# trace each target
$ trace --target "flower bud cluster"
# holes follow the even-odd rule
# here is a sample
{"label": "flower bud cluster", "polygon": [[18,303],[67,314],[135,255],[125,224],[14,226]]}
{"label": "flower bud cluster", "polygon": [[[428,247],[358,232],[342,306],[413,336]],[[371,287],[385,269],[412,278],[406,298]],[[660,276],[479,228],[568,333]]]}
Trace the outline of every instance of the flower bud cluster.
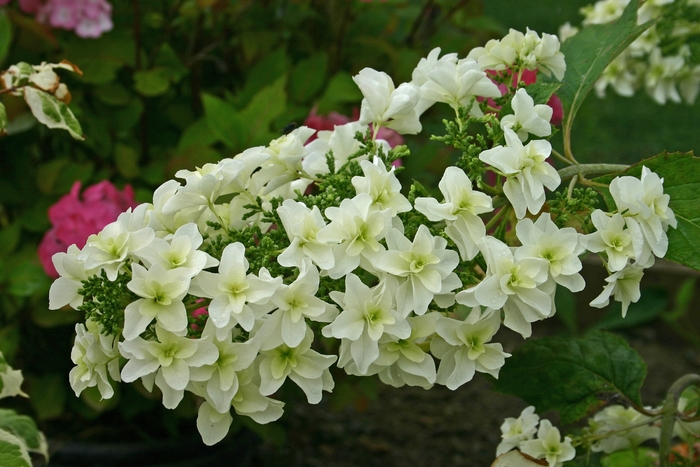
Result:
{"label": "flower bud cluster", "polygon": [[[284,404],[271,396],[289,379],[314,403],[335,386],[330,370],[334,363],[351,375],[377,375],[386,385],[430,387],[437,383],[454,389],[471,380],[477,371],[497,377],[508,355],[494,339],[502,324],[528,338],[532,323],[553,316],[556,285],[579,291],[585,286],[581,274],[582,235],[571,227],[559,228],[543,209],[546,188],[553,191],[560,183],[559,175],[547,161],[552,146],[545,140],[527,138],[551,135],[551,109],[535,104],[525,89],[508,89],[504,98],[512,100],[512,116],[490,117],[486,98],[502,95],[483,69],[495,64],[449,54],[440,58],[438,48],[416,66],[412,82],[395,86],[387,74],[365,68],[355,78],[364,96],[359,122],[348,122],[310,142],[314,130],[302,126],[268,144],[192,171],[182,170],[155,191],[152,202],[126,211],[99,233],[89,237],[82,250],[75,246],[53,258],[61,277],[51,286],[51,309],[67,305],[89,311],[87,325],[79,325],[71,382],[76,393],[96,385],[104,398],[112,395],[109,379],[127,382],[141,381],[148,390],[158,386],[165,408],[176,408],[187,391],[202,398],[197,426],[207,445],[221,441],[231,424],[231,410],[263,424],[280,418]],[[407,199],[391,162],[408,151],[376,138],[384,126],[405,134],[420,131],[419,115],[437,101],[454,107],[460,126],[472,120],[488,124],[494,146],[481,152],[478,161],[497,175],[496,185],[486,187],[496,198],[474,188],[475,183],[460,166],[447,168],[439,184],[442,200],[413,188]],[[658,255],[664,247],[663,230],[674,221],[658,179],[647,172],[637,184],[624,178],[615,182],[644,192],[632,198],[620,197],[618,205],[629,229],[648,239],[648,250]],[[503,42],[520,58],[505,65],[564,73],[555,36],[511,33]],[[531,452],[561,445],[562,452],[551,459],[565,460],[569,452],[555,428],[543,422]],[[325,355],[316,341],[319,333],[338,342],[338,355]],[[633,261],[648,265],[643,243]],[[506,226],[514,227],[513,247],[505,243]],[[126,364],[117,369],[120,356]]]}

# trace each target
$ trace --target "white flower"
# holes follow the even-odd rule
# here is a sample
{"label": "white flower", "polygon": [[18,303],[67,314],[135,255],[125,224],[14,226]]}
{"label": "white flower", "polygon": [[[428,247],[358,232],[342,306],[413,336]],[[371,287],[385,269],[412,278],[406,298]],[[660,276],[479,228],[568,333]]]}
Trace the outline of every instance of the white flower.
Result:
{"label": "white flower", "polygon": [[[406,318],[411,328],[411,334],[408,338],[402,339],[387,333],[380,339],[380,356],[369,366],[368,375],[377,374],[383,383],[396,387],[405,385],[422,387],[428,389],[435,383],[436,377],[435,363],[432,357],[420,347],[435,333],[435,323],[441,315],[435,311],[421,316]],[[354,365],[350,365],[345,369],[351,374],[356,374]]]}
{"label": "white flower", "polygon": [[128,256],[148,246],[155,237],[153,229],[147,227],[134,229],[132,223],[132,213],[130,208],[127,212],[121,214],[116,221],[104,227],[102,231],[97,234],[90,235],[83,250],[78,254],[78,259],[84,262],[85,268],[89,270],[100,268],[104,269],[110,281],[114,281],[121,266],[125,263]]}
{"label": "white flower", "polygon": [[537,426],[539,422],[539,417],[535,412],[535,406],[529,406],[523,410],[518,418],[507,417],[500,428],[502,441],[498,444],[496,455],[499,456],[519,446],[521,442],[531,440],[537,431]]}
{"label": "white flower", "polygon": [[544,458],[551,467],[559,467],[565,462],[574,458],[576,454],[575,448],[571,445],[571,438],[567,436],[562,442],[558,428],[554,427],[549,420],[544,419],[540,423],[539,429],[537,435],[537,439],[524,441],[519,445],[522,452],[538,459]]}
{"label": "white flower", "polygon": [[559,229],[551,219],[549,213],[543,213],[534,223],[529,219],[521,219],[516,226],[516,234],[522,245],[516,250],[515,257],[519,259],[527,257],[541,258],[549,261],[549,273],[555,282],[567,288],[573,292],[580,292],[585,286],[585,282],[579,271],[583,268],[578,256],[584,252],[583,246],[579,244],[580,234],[570,227]]}
{"label": "white flower", "polygon": [[[331,150],[335,163],[335,170],[338,171],[348,161],[350,157],[358,152],[361,148],[361,143],[354,137],[357,132],[365,134],[368,128],[367,124],[361,124],[358,120],[341,125],[336,125],[333,131],[317,131],[317,138],[306,145],[307,156],[302,161],[303,169],[309,174],[313,176],[330,173],[326,158],[326,156]],[[376,140],[377,143],[381,145],[386,154],[392,148],[383,140]],[[367,160],[367,154],[353,159],[355,161],[360,161]]]}
{"label": "white flower", "polygon": [[629,3],[629,0],[599,0],[594,4],[585,6],[579,10],[582,15],[584,15],[583,25],[600,24],[610,23],[620,18],[624,10]]}
{"label": "white flower", "polygon": [[283,343],[291,348],[298,347],[306,335],[308,328],[305,319],[320,322],[331,322],[336,317],[338,312],[335,307],[321,300],[315,296],[319,286],[319,272],[307,257],[304,262],[298,276],[295,281],[288,285],[283,284],[275,292],[270,301],[270,306],[275,305],[278,309],[268,317],[256,335],[256,338],[260,340],[261,350],[267,350],[277,347]]}
{"label": "white flower", "polygon": [[531,335],[531,323],[551,316],[554,311],[551,295],[554,290],[540,290],[550,284],[547,280],[549,263],[542,258],[515,258],[510,248],[495,237],[484,237],[481,249],[487,264],[486,276],[478,285],[462,291],[456,295],[457,302],[472,307],[479,305],[494,309],[503,308],[505,317],[504,322],[505,326],[519,333],[526,338]]}
{"label": "white flower", "polygon": [[401,185],[394,172],[394,167],[388,172],[383,161],[376,156],[373,161],[364,161],[360,162],[364,177],[356,176],[352,178],[352,183],[356,190],[356,194],[365,193],[370,195],[372,199],[371,210],[383,210],[388,209],[393,218],[397,213],[410,211],[412,207],[411,204],[405,196],[400,193]]}
{"label": "white flower", "polygon": [[610,192],[619,211],[624,217],[632,239],[637,262],[647,264],[646,245],[658,257],[663,257],[666,253],[668,246],[668,239],[666,232],[669,226],[676,228],[677,223],[674,213],[669,207],[670,196],[663,193],[663,180],[655,173],[643,166],[640,180],[630,176],[617,177],[610,183]]}
{"label": "white flower", "polygon": [[463,260],[468,261],[474,258],[480,252],[477,244],[486,234],[484,222],[478,215],[493,211],[491,197],[485,194],[472,189],[472,183],[462,169],[452,166],[446,169],[438,186],[444,197],[444,203],[439,203],[433,198],[417,198],[415,202],[415,209],[423,214],[433,222],[445,220],[446,224],[445,232],[456,244]]}
{"label": "white flower", "polygon": [[122,354],[128,361],[122,370],[121,375],[122,380],[126,382],[132,382],[139,378],[144,378],[144,384],[150,392],[154,381],[163,394],[163,405],[167,408],[172,409],[176,407],[182,399],[185,389],[190,381],[190,368],[214,363],[219,356],[218,347],[206,340],[195,340],[173,334],[156,325],[155,329],[158,341],[147,341],[139,337],[119,343],[119,348]]}
{"label": "white flower", "polygon": [[446,60],[436,62],[432,69],[426,74],[428,79],[421,87],[421,97],[430,101],[447,103],[456,111],[460,106],[469,108],[470,115],[479,117],[483,115],[475,99],[472,103],[474,97],[500,97],[501,93],[497,86],[479,66],[477,62],[471,59],[464,59],[456,62]]}
{"label": "white flower", "polygon": [[204,269],[217,266],[219,262],[207,253],[197,250],[203,244],[203,238],[195,223],[189,223],[178,228],[169,242],[156,237],[147,248],[142,249],[134,255],[142,259],[148,268],[155,264],[159,264],[167,270],[178,268],[185,268],[189,270],[192,278]]}
{"label": "white flower", "polygon": [[500,370],[509,354],[504,352],[500,343],[489,343],[500,326],[500,313],[493,310],[488,310],[482,314],[480,307],[475,307],[464,321],[443,317],[436,322],[436,332],[439,337],[433,338],[430,345],[431,353],[441,360],[437,373],[436,382],[454,390],[472,379],[476,371],[489,374],[497,378]]}
{"label": "white flower", "polygon": [[625,318],[630,303],[636,303],[639,299],[641,295],[640,288],[640,282],[643,275],[644,266],[636,263],[632,264],[628,264],[624,267],[604,280],[608,283],[604,288],[600,295],[593,300],[589,305],[598,308],[603,308],[609,304],[611,295],[617,301],[622,303],[622,317]]}
{"label": "white flower", "polygon": [[209,318],[217,328],[225,328],[231,319],[248,332],[252,329],[257,316],[247,303],[266,304],[281,284],[282,277],[272,278],[266,268],[261,268],[259,277],[253,274],[246,274],[249,264],[245,256],[245,248],[239,241],[226,246],[222,254],[221,262],[218,273],[202,272],[195,278],[194,283],[200,290],[194,290],[202,297],[213,298],[208,308]]}
{"label": "white flower", "polygon": [[416,109],[420,96],[420,89],[412,83],[403,83],[396,89],[393,82],[386,73],[377,71],[370,68],[365,68],[352,78],[360,89],[364,97],[362,102],[359,120],[361,124],[373,124],[375,132],[382,126],[390,128],[402,134],[418,134],[422,129]]}
{"label": "white flower", "polygon": [[198,411],[198,415],[196,423],[199,432],[205,445],[211,446],[221,441],[227,435],[233,419],[230,413],[230,408],[221,412],[217,411],[210,403],[205,400],[199,407]]}
{"label": "white flower", "polygon": [[121,381],[119,370],[119,362],[118,339],[114,336],[102,334],[102,326],[89,319],[83,324],[75,324],[76,337],[71,353],[71,359],[76,366],[70,372],[69,376],[70,384],[77,398],[85,388],[97,386],[102,398],[109,399],[114,395],[114,391],[109,381],[109,377],[115,381]]}
{"label": "white flower", "polygon": [[[393,296],[396,290],[396,286],[387,285],[387,282],[396,282],[389,277],[371,289],[360,281],[356,275],[351,273],[346,276],[346,287],[344,293],[336,291],[330,292],[330,296],[343,310],[336,319],[322,330],[323,336],[343,339],[343,343],[346,347],[349,340],[350,354],[360,374],[366,374],[370,364],[378,358],[379,354],[378,342],[385,332],[389,332],[401,338],[410,337],[411,329],[407,321],[401,317],[395,309]],[[344,367],[346,363],[344,360],[340,366]]]}
{"label": "white flower", "polygon": [[242,371],[238,375],[240,383],[239,390],[234,397],[232,405],[237,414],[248,416],[257,423],[264,424],[277,420],[282,416],[284,403],[280,401],[264,396],[260,392],[259,386],[260,382],[260,376],[258,372],[251,368]]}
{"label": "white flower", "polygon": [[325,216],[332,222],[318,232],[316,237],[318,241],[326,243],[338,243],[334,248],[335,264],[328,272],[329,276],[334,279],[341,278],[358,267],[362,257],[368,258],[385,248],[378,241],[383,239],[389,228],[391,218],[388,209],[379,211],[370,209],[373,203],[372,197],[365,193],[360,193],[355,198],[343,200],[339,207],[330,207],[326,209]]}
{"label": "white flower", "polygon": [[398,311],[403,316],[407,316],[411,311],[418,315],[423,315],[436,294],[447,294],[462,284],[453,271],[459,263],[458,254],[452,250],[446,249],[447,241],[441,237],[433,237],[426,226],[420,225],[412,243],[400,232],[392,227],[386,238],[388,250],[377,254],[372,259],[372,264],[377,270],[386,272],[400,278],[401,284],[396,292]]}
{"label": "white flower", "polygon": [[[447,62],[453,64],[457,62],[458,58],[456,53],[450,53],[438,58],[441,51],[440,47],[435,47],[425,58],[421,58],[416,67],[412,73],[412,83],[417,86],[420,87],[428,81],[427,74],[435,68],[438,62]],[[421,95],[417,108],[418,115],[420,115],[436,102],[434,100],[428,99]]]}
{"label": "white flower", "polygon": [[679,75],[683,68],[685,61],[681,55],[665,57],[661,55],[661,51],[658,47],[653,50],[649,56],[649,68],[645,76],[645,86],[648,93],[657,103],[663,105],[668,100],[678,103],[682,102],[676,86]]}
{"label": "white flower", "polygon": [[527,92],[525,88],[520,88],[516,92],[511,102],[514,114],[507,115],[502,118],[500,124],[502,129],[510,128],[515,131],[521,141],[526,142],[529,133],[542,137],[551,135],[551,127],[550,122],[553,112],[552,107],[541,104],[535,105],[533,99]]}
{"label": "white flower", "polygon": [[562,43],[568,39],[574,36],[579,32],[579,28],[572,26],[568,21],[559,27],[558,34],[559,41]]}
{"label": "white flower", "polygon": [[322,269],[331,269],[335,263],[332,245],[321,242],[316,238],[317,233],[326,225],[317,206],[313,206],[311,210],[303,203],[287,199],[277,210],[286,233],[291,243],[277,259],[279,264],[286,267],[301,267],[305,257],[309,258]]}
{"label": "white flower", "polygon": [[545,201],[545,194],[544,187],[553,190],[557,188],[561,181],[559,174],[546,160],[551,152],[551,146],[549,142],[544,140],[533,140],[524,147],[518,136],[512,131],[507,128],[504,132],[507,146],[498,146],[482,152],[478,157],[483,161],[498,169],[507,179],[503,187],[504,193],[513,206],[518,219],[522,219],[527,211],[533,214],[538,214]]}
{"label": "white flower", "polygon": [[632,407],[626,408],[620,405],[612,405],[597,413],[589,422],[591,433],[600,439],[591,446],[591,451],[610,453],[617,451],[635,448],[645,441],[658,438],[660,434],[660,427],[642,424],[651,418],[638,412]]}
{"label": "white flower", "polygon": [[228,328],[222,340],[218,336],[219,330],[208,320],[202,333],[202,339],[208,340],[214,344],[218,351],[218,359],[213,363],[190,369],[190,381],[203,381],[204,386],[202,395],[215,410],[221,413],[226,413],[230,409],[232,401],[239,388],[239,381],[237,373],[251,367],[258,353],[257,347],[251,340],[244,342],[233,342],[232,330]]}
{"label": "white flower", "polygon": [[306,394],[308,402],[314,404],[320,402],[322,395],[322,391],[332,392],[334,384],[328,368],[337,360],[337,356],[322,355],[310,348],[313,340],[313,333],[309,328],[304,338],[295,348],[284,344],[272,349],[261,351],[259,369],[261,378],[260,391],[262,395],[270,395],[276,392],[288,377],[298,385]]}
{"label": "white flower", "polygon": [[50,287],[49,296],[49,310],[57,310],[68,304],[76,310],[83,302],[83,296],[78,293],[83,286],[82,282],[86,280],[97,272],[96,270],[87,270],[84,266],[84,261],[79,259],[80,249],[74,244],[68,247],[67,252],[58,252],[52,256],[52,261],[60,277],[55,280]]}
{"label": "white flower", "polygon": [[638,84],[639,78],[632,64],[633,62],[627,48],[609,64],[595,83],[595,89],[596,93],[599,98],[604,98],[607,86],[611,86],[617,94],[628,97],[633,95]]}
{"label": "white flower", "polygon": [[610,272],[617,272],[624,268],[630,258],[634,258],[635,254],[632,244],[632,238],[629,233],[625,228],[625,219],[620,213],[616,213],[610,217],[604,212],[598,209],[591,214],[591,220],[598,231],[581,237],[581,244],[588,250],[595,253],[605,252],[607,256],[607,266]]}
{"label": "white flower", "polygon": [[302,126],[289,133],[271,141],[269,145],[263,152],[270,156],[264,162],[260,163],[261,169],[252,176],[258,184],[267,184],[262,193],[268,194],[298,179],[303,169],[302,159],[309,153],[303,144],[314,134],[315,130]]}
{"label": "white flower", "polygon": [[130,340],[140,335],[154,319],[166,330],[175,333],[181,334],[185,332],[188,324],[185,306],[182,300],[188,291],[190,283],[190,277],[188,269],[177,269],[167,270],[159,264],[153,265],[149,271],[139,264],[132,263],[132,280],[126,285],[129,289],[141,298],[127,305],[124,311],[124,325],[123,334],[125,339]]}

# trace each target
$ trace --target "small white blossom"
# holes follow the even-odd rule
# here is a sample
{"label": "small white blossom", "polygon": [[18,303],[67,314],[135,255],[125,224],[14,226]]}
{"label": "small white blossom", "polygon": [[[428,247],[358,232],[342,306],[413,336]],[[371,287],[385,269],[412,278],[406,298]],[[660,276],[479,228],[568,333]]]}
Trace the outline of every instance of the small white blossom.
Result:
{"label": "small white blossom", "polygon": [[487,264],[486,277],[477,285],[462,291],[456,295],[457,302],[472,307],[479,305],[494,309],[503,308],[505,317],[504,322],[505,326],[519,333],[526,338],[531,335],[531,323],[551,316],[554,311],[551,296],[554,290],[546,290],[550,281],[547,281],[549,262],[540,258],[516,258],[509,247],[494,237],[485,237],[481,249]]}
{"label": "small white blossom", "polygon": [[82,282],[95,274],[97,270],[87,270],[84,266],[84,261],[79,259],[80,249],[74,244],[68,247],[67,252],[58,252],[52,256],[52,261],[60,277],[55,280],[52,284],[49,291],[49,310],[57,310],[68,304],[76,310],[83,302],[83,296],[78,293],[83,286]]}
{"label": "small white blossom", "polygon": [[649,68],[645,76],[645,86],[648,93],[658,104],[663,105],[669,100],[676,103],[680,103],[681,99],[680,95],[676,87],[679,75],[683,68],[685,61],[683,57],[679,55],[675,56],[662,56],[660,48],[656,47],[649,56]]}
{"label": "small white blossom", "polygon": [[377,270],[386,272],[399,278],[401,282],[396,294],[398,310],[402,316],[407,316],[411,311],[418,315],[423,315],[436,294],[447,294],[462,284],[453,271],[459,262],[459,257],[456,251],[446,249],[447,241],[441,237],[433,237],[426,226],[420,225],[412,243],[400,232],[392,227],[386,238],[388,250],[377,254],[372,259],[372,264]]}
{"label": "small white blossom", "polygon": [[535,412],[535,406],[529,406],[523,410],[518,418],[507,417],[500,428],[502,441],[498,444],[496,455],[499,456],[519,446],[524,441],[531,440],[537,431],[537,426],[539,422],[539,417]]}
{"label": "small white blossom", "polygon": [[[429,53],[427,57],[421,59],[412,73],[412,83],[417,86],[420,87],[428,81],[428,73],[434,69],[439,62],[447,62],[453,64],[457,62],[458,58],[456,53],[450,53],[439,57],[442,48],[436,47]],[[416,108],[419,116],[420,115],[435,103],[435,101],[424,97],[421,90],[421,97]]]}
{"label": "small white blossom", "polygon": [[376,156],[373,161],[364,161],[360,162],[364,177],[356,176],[352,178],[352,183],[356,190],[356,194],[365,193],[370,195],[372,199],[371,210],[383,210],[388,209],[392,218],[398,213],[410,211],[412,207],[410,201],[400,192],[401,185],[395,174],[393,166],[388,172],[383,161]]}
{"label": "small white blossom", "polygon": [[463,260],[468,261],[474,258],[480,252],[477,244],[486,234],[485,225],[479,214],[487,213],[493,210],[491,197],[485,194],[472,189],[472,183],[462,169],[455,167],[447,167],[438,186],[444,197],[444,203],[439,203],[433,198],[417,198],[415,202],[415,209],[423,214],[433,222],[445,220],[446,224],[445,232],[456,244]]}
{"label": "small white blossom", "polygon": [[142,333],[154,319],[167,331],[180,334],[185,333],[188,324],[185,306],[182,300],[188,292],[190,281],[189,269],[175,269],[167,270],[159,264],[155,264],[148,270],[139,264],[132,263],[132,280],[126,285],[129,289],[141,298],[127,305],[124,311],[124,325],[123,334],[126,340],[134,339]]}
{"label": "small white blossom", "polygon": [[177,229],[169,242],[159,238],[155,238],[148,247],[141,250],[134,255],[143,260],[145,265],[149,268],[155,264],[159,264],[167,270],[178,268],[189,268],[191,278],[195,276],[204,269],[219,265],[218,261],[207,253],[197,250],[203,244],[203,238],[195,223],[189,223]]}
{"label": "small white blossom", "polygon": [[562,442],[558,428],[554,427],[549,420],[543,419],[540,423],[537,435],[537,439],[522,441],[519,448],[522,452],[538,459],[544,458],[550,467],[559,467],[565,462],[574,458],[576,454],[575,448],[571,444],[571,438],[567,436]]}
{"label": "small white blossom", "polygon": [[403,83],[396,89],[393,82],[386,73],[377,71],[370,68],[365,68],[352,78],[360,89],[364,97],[362,102],[359,120],[361,124],[373,124],[375,132],[382,126],[393,129],[402,134],[418,134],[422,128],[416,108],[420,97],[420,89],[412,83]]}
{"label": "small white blossom", "polygon": [[545,194],[544,187],[553,190],[557,188],[561,181],[559,174],[546,160],[551,152],[551,144],[545,140],[534,140],[524,146],[518,137],[513,131],[506,129],[504,133],[507,146],[498,146],[484,151],[479,155],[479,159],[499,170],[507,179],[503,187],[504,193],[513,206],[518,219],[522,219],[527,211],[533,214],[538,214],[545,201]]}
{"label": "small white blossom", "polygon": [[454,390],[472,379],[476,371],[489,374],[497,378],[500,370],[509,354],[504,352],[501,343],[489,343],[500,326],[500,313],[493,310],[488,310],[482,314],[480,307],[475,307],[464,321],[443,317],[436,322],[436,332],[439,337],[433,338],[430,345],[431,353],[441,360],[437,373],[436,382]]}
{"label": "small white blossom", "polygon": [[313,340],[313,333],[309,328],[304,338],[295,348],[284,344],[272,349],[261,351],[259,369],[261,378],[260,391],[262,395],[270,395],[276,392],[288,377],[300,387],[306,395],[309,403],[315,404],[321,401],[323,391],[332,392],[334,384],[328,368],[337,360],[337,356],[323,355],[311,349],[311,344]]}
{"label": "small white blossom", "polygon": [[[352,358],[360,374],[366,374],[370,364],[379,357],[379,346],[378,342],[385,332],[389,332],[401,338],[410,337],[411,329],[407,321],[399,315],[394,306],[393,296],[397,287],[387,285],[387,281],[392,282],[390,277],[371,289],[360,281],[358,277],[351,273],[346,276],[346,287],[344,293],[336,291],[330,292],[330,296],[343,310],[336,319],[322,330],[324,336],[342,339],[345,346],[349,345],[350,351],[348,357]],[[341,368],[346,365],[341,350]]]}
{"label": "small white blossom", "polygon": [[542,104],[535,105],[533,99],[527,92],[525,88],[520,88],[516,92],[511,102],[514,113],[502,117],[500,124],[502,129],[510,128],[514,131],[522,142],[526,142],[529,133],[540,137],[549,136],[551,133],[551,127],[550,122],[553,112],[552,107]]}
{"label": "small white blossom", "polygon": [[603,308],[609,304],[611,295],[617,301],[622,303],[622,317],[625,318],[630,303],[636,303],[641,296],[640,287],[640,282],[643,276],[644,267],[636,263],[632,264],[628,264],[624,267],[604,280],[608,283],[604,288],[600,295],[593,300],[589,305],[598,308]]}
{"label": "small white blossom", "polygon": [[114,381],[121,381],[119,370],[119,362],[118,339],[114,336],[105,335],[100,324],[89,319],[83,324],[75,324],[76,337],[71,353],[71,359],[76,366],[70,372],[69,376],[70,384],[77,398],[85,388],[97,386],[102,398],[109,399],[114,395],[114,391],[110,384],[109,377]]}
{"label": "small white blossom", "polygon": [[286,233],[291,243],[277,258],[279,264],[286,267],[301,267],[304,258],[308,257],[322,269],[331,269],[335,263],[332,246],[317,239],[317,233],[326,225],[317,206],[313,206],[311,210],[303,203],[287,199],[277,210]]}
{"label": "small white blossom", "polygon": [[544,213],[534,222],[527,218],[519,221],[516,226],[516,234],[522,245],[516,251],[515,255],[516,259],[528,257],[541,258],[547,260],[549,264],[549,274],[556,283],[574,292],[580,292],[585,286],[585,282],[579,271],[583,268],[578,256],[584,252],[584,248],[579,242],[580,234],[570,227],[559,229],[552,220],[549,213]]}
{"label": "small white blossom", "polygon": [[612,405],[597,413],[589,422],[591,434],[599,438],[591,447],[591,451],[610,453],[617,451],[635,448],[645,441],[658,438],[660,434],[660,427],[642,424],[646,421],[650,421],[650,417],[643,415],[631,407],[626,408],[620,405]]}
{"label": "small white blossom", "polygon": [[591,220],[598,231],[581,237],[581,244],[588,250],[595,253],[604,252],[607,256],[607,267],[610,272],[616,272],[622,270],[625,266],[630,258],[634,258],[635,254],[632,244],[632,238],[628,230],[625,229],[625,219],[620,213],[616,213],[610,217],[604,212],[598,209],[591,214]]}

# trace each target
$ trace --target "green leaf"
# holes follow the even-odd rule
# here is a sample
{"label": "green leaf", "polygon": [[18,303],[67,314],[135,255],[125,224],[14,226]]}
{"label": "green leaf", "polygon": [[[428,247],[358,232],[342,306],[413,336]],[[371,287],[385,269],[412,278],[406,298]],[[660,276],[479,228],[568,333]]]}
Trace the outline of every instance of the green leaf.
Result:
{"label": "green leaf", "polygon": [[19,326],[16,324],[11,324],[0,328],[0,352],[4,355],[7,360],[13,360],[19,347],[20,335],[21,337]]}
{"label": "green leaf", "polygon": [[359,103],[363,97],[361,92],[349,74],[341,71],[332,77],[321,98],[318,105],[318,114],[326,114],[332,111],[337,111],[340,105],[344,103]]}
{"label": "green leaf", "polygon": [[571,335],[578,335],[578,328],[576,304],[576,299],[571,291],[561,286],[557,285],[555,300],[556,315],[564,324]]}
{"label": "green leaf", "polygon": [[[561,87],[557,93],[562,102],[564,116],[563,127],[565,139],[570,138],[571,130],[575,116],[583,101],[610,62],[632,43],[635,39],[651,26],[652,22],[648,22],[642,25],[637,25],[637,16],[638,0],[632,0],[624,11],[620,19],[614,23],[588,26],[562,44],[561,49],[566,61],[566,71]],[[543,77],[543,82],[557,82],[555,77]]]}
{"label": "green leaf", "polygon": [[39,452],[48,457],[46,442],[37,427],[35,422],[29,417],[25,415],[19,415],[14,410],[0,409],[0,429],[6,430],[24,441],[27,447],[30,452]]}
{"label": "green leaf", "polygon": [[[5,10],[6,9],[0,9],[0,65],[2,64],[9,50],[12,40],[12,25],[10,20]],[[0,129],[5,128],[0,120]]]}
{"label": "green leaf", "polygon": [[33,467],[27,450],[22,440],[8,432],[0,429],[0,465],[4,467]]}
{"label": "green leaf", "polygon": [[101,101],[109,105],[122,107],[126,105],[132,100],[132,94],[123,86],[117,83],[111,83],[94,87],[95,96]]}
{"label": "green leaf", "polygon": [[643,291],[641,298],[638,302],[630,304],[628,311],[624,319],[621,312],[621,304],[618,302],[614,302],[609,306],[609,310],[603,318],[592,326],[593,329],[601,329],[610,330],[627,329],[648,323],[660,316],[666,307],[668,300],[667,293],[662,289],[648,289]]}
{"label": "green leaf", "polygon": [[116,143],[114,151],[114,158],[117,169],[121,175],[128,179],[136,178],[140,174],[139,159],[139,152],[132,147],[121,143]]}
{"label": "green leaf", "polygon": [[50,279],[46,274],[41,266],[30,261],[26,261],[19,264],[14,270],[10,278],[7,292],[16,297],[28,297],[39,291],[44,290],[48,291],[51,283]]}
{"label": "green leaf", "polygon": [[239,115],[243,133],[247,136],[245,143],[246,146],[254,146],[267,144],[276,136],[270,132],[270,124],[276,117],[284,112],[286,105],[286,98],[285,87],[286,79],[284,75],[271,85],[260,90],[254,97],[249,104]]}
{"label": "green leaf", "polygon": [[8,120],[7,122],[6,110],[4,104],[0,103],[0,136],[4,133],[7,126]]}
{"label": "green leaf", "polygon": [[560,83],[536,82],[529,85],[525,88],[529,96],[532,97],[535,104],[545,104],[549,101],[552,96],[563,85]]}
{"label": "green leaf", "polygon": [[658,451],[647,447],[637,447],[639,448],[620,451],[611,453],[602,460],[602,467],[651,467],[658,464]]}
{"label": "green leaf", "polygon": [[274,83],[281,76],[285,74],[289,67],[287,58],[284,49],[279,49],[267,55],[256,64],[248,71],[245,84],[242,90],[231,99],[231,102],[236,109],[241,109],[248,105],[254,96],[263,88]]}
{"label": "green leaf", "polygon": [[168,69],[161,67],[156,67],[149,70],[140,70],[135,72],[133,76],[134,82],[134,89],[141,94],[148,97],[152,97],[164,94],[170,89],[170,75]]}
{"label": "green leaf", "polygon": [[217,97],[207,94],[203,94],[202,99],[205,115],[210,129],[220,140],[230,148],[241,148],[245,139],[245,135],[242,129],[242,122],[238,112],[231,104]]}
{"label": "green leaf", "polygon": [[641,406],[640,389],[646,374],[646,364],[624,339],[609,333],[594,331],[579,339],[556,337],[529,340],[508,359],[499,374],[494,388],[501,392],[515,395],[534,405],[539,413],[554,410],[560,411],[562,423],[570,423],[579,419],[605,404],[608,399],[618,394]]}
{"label": "green leaf", "polygon": [[[698,194],[700,190],[700,158],[694,157],[692,153],[663,153],[652,158],[646,159],[632,166],[624,172],[604,176],[594,179],[598,183],[609,184],[615,176],[627,175],[640,177],[643,165],[664,179],[664,192],[670,196],[669,206],[675,214],[678,224],[676,229],[672,228],[668,229],[669,248],[665,258],[685,265],[700,271],[700,205]],[[607,189],[600,189],[610,209],[617,209]]]}
{"label": "green leaf", "polygon": [[5,257],[16,249],[20,239],[21,230],[21,226],[19,222],[15,222],[10,225],[0,230],[0,256]]}
{"label": "green leaf", "polygon": [[303,103],[308,101],[316,95],[322,88],[326,80],[326,75],[328,67],[328,56],[324,53],[320,52],[302,61],[295,67],[290,76],[289,83],[290,98],[297,102]]}
{"label": "green leaf", "polygon": [[156,66],[164,68],[168,72],[169,78],[171,83],[177,83],[188,73],[188,69],[184,66],[170,45],[166,41],[159,51],[154,62]]}
{"label": "green leaf", "polygon": [[65,406],[67,393],[66,389],[67,377],[62,373],[60,374],[51,374],[39,377],[34,377],[26,376],[30,384],[29,391],[30,396],[29,400],[36,413],[39,420],[45,420],[55,418],[62,414]]}
{"label": "green leaf", "polygon": [[193,145],[209,146],[219,140],[209,126],[207,119],[203,117],[193,123],[186,128],[180,138],[177,148],[178,151],[182,151]]}
{"label": "green leaf", "polygon": [[71,111],[65,103],[60,101],[54,96],[38,89],[30,87],[24,87],[24,98],[33,114],[38,121],[50,128],[66,129],[73,138],[83,140],[82,130],[79,123]]}

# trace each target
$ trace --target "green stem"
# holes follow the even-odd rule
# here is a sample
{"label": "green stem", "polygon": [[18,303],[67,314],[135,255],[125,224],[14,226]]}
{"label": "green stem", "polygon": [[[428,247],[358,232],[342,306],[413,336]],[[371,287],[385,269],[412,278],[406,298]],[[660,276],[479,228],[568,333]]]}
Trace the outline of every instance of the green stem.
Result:
{"label": "green stem", "polygon": [[573,162],[568,159],[562,155],[557,151],[553,149],[552,148],[551,154],[558,159],[568,165],[573,165]]}
{"label": "green stem", "polygon": [[559,175],[562,180],[567,180],[577,175],[581,176],[601,174],[600,175],[618,172],[625,170],[630,167],[629,165],[619,164],[578,164],[567,167],[558,171]]}
{"label": "green stem", "polygon": [[682,377],[675,382],[668,391],[667,396],[662,409],[662,419],[659,454],[660,458],[660,467],[670,467],[669,455],[671,451],[671,443],[674,432],[674,426],[676,421],[678,404],[681,395],[685,389],[691,386],[700,386],[700,375],[694,374],[689,374]]}

